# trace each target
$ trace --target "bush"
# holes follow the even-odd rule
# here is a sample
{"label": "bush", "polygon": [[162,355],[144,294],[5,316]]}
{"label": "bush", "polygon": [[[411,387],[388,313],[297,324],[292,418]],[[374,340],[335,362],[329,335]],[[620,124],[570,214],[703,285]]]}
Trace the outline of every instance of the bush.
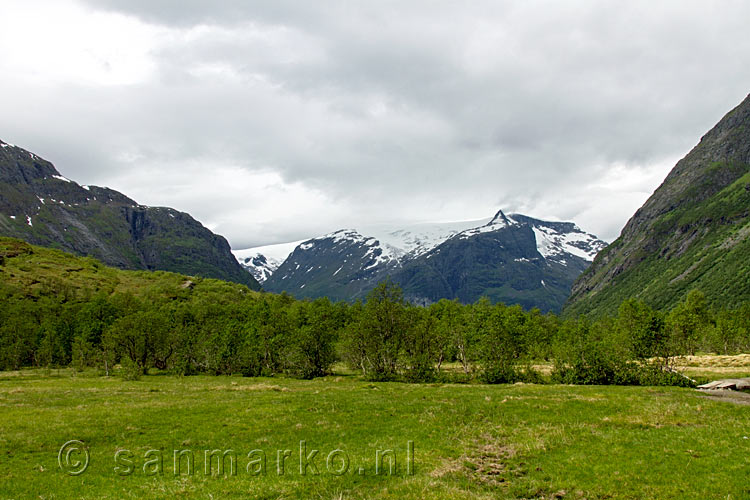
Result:
{"label": "bush", "polygon": [[305,379],[310,379],[328,374],[336,358],[335,345],[341,325],[337,311],[327,298],[322,298],[309,302],[296,303],[296,330],[287,343],[286,363],[288,372],[295,376]]}
{"label": "bush", "polygon": [[143,373],[143,369],[136,363],[126,356],[124,356],[121,361],[121,365],[120,374],[121,378],[125,381],[139,381]]}
{"label": "bush", "polygon": [[406,336],[404,344],[404,376],[407,381],[414,382],[433,382],[436,378],[438,365],[443,349],[436,318],[427,310],[414,309],[410,311],[414,316],[421,316],[421,318],[411,320],[413,325]]}
{"label": "bush", "polygon": [[544,384],[549,383],[542,374],[536,370],[529,364],[521,370],[516,370],[516,375],[517,381],[530,384]]}
{"label": "bush", "polygon": [[503,304],[491,307],[485,304],[477,304],[476,307],[487,308],[486,312],[475,315],[474,322],[474,328],[483,333],[480,343],[480,361],[482,369],[481,377],[484,382],[490,384],[511,383],[521,380],[517,365],[523,352],[522,340],[525,318],[522,308],[515,306],[506,308]]}
{"label": "bush", "polygon": [[560,383],[580,385],[604,385],[615,384],[623,380],[628,380],[629,376],[623,364],[623,356],[601,331],[603,325],[597,324],[593,326],[585,320],[567,322],[560,328],[560,337],[555,349],[555,360],[552,375],[553,380]]}
{"label": "bush", "polygon": [[696,387],[698,382],[680,373],[666,370],[662,365],[651,363],[639,365],[637,368],[638,378],[638,385],[647,386],[673,386],[691,388]]}
{"label": "bush", "polygon": [[404,299],[401,289],[389,281],[380,284],[368,294],[366,304],[358,309],[358,315],[345,331],[344,348],[346,358],[354,369],[361,369],[366,379],[373,381],[394,380],[398,374],[397,370],[403,354],[402,350],[407,333],[410,329],[413,315],[408,312],[409,307]]}

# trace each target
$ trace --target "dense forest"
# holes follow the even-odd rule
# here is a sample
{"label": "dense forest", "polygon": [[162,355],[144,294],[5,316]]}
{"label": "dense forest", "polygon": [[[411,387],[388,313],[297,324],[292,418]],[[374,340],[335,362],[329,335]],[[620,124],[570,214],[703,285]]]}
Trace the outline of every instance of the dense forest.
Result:
{"label": "dense forest", "polygon": [[[622,302],[616,315],[593,320],[583,317],[568,318],[482,300],[466,305],[444,299],[425,308],[408,304],[399,288],[388,280],[375,288],[362,303],[333,303],[327,299],[297,301],[290,296],[254,292],[240,285],[161,272],[154,273],[113,270],[96,261],[5,239],[0,268],[0,367],[6,371],[28,367],[96,367],[106,374],[117,373],[133,380],[153,369],[183,375],[201,374],[286,375],[305,378],[327,375],[335,362],[343,362],[369,380],[434,381],[504,383],[520,381],[583,384],[690,385],[694,382],[670,370],[670,361],[675,355],[702,352],[736,353],[750,348],[750,304],[737,309],[711,308],[700,291],[693,290],[671,311],[657,311],[637,299]],[[552,374],[542,375],[533,367],[539,363],[553,364]]]}

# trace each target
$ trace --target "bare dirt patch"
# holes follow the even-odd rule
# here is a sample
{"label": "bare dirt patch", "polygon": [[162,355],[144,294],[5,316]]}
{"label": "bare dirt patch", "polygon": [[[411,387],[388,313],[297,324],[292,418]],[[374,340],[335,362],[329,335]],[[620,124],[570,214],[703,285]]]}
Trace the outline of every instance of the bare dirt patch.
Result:
{"label": "bare dirt patch", "polygon": [[742,405],[746,405],[750,406],[750,394],[743,392],[728,390],[700,390],[700,392],[706,395],[705,398],[710,400],[726,402]]}
{"label": "bare dirt patch", "polygon": [[446,460],[429,475],[433,477],[442,477],[454,473],[463,473],[479,483],[500,485],[524,473],[519,467],[508,463],[516,454],[516,448],[501,443],[495,438],[485,434],[471,445],[469,450],[459,458]]}
{"label": "bare dirt patch", "polygon": [[241,385],[233,382],[228,386],[216,386],[214,390],[237,391],[263,391],[286,392],[290,392],[292,389],[273,384],[261,383],[245,385]]}

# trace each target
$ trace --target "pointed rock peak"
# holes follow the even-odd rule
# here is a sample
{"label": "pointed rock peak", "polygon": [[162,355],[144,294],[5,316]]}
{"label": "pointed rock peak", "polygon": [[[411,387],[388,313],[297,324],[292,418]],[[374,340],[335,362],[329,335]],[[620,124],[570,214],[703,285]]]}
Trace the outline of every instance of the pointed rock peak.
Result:
{"label": "pointed rock peak", "polygon": [[510,225],[511,223],[510,219],[504,214],[502,210],[498,210],[498,211],[490,222],[487,224],[488,226],[493,225],[500,223],[502,223],[506,225]]}

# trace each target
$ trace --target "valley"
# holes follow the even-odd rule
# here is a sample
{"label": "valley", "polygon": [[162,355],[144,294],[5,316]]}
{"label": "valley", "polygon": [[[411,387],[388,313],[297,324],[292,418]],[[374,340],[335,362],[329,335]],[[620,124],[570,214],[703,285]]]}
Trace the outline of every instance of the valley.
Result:
{"label": "valley", "polygon": [[40,8],[16,1],[0,19],[4,138],[28,145],[0,144],[0,499],[343,499],[692,500],[749,498],[750,370],[750,94],[731,110],[747,72],[746,12],[738,2],[715,5],[576,5],[426,5],[241,3],[60,2]]}

